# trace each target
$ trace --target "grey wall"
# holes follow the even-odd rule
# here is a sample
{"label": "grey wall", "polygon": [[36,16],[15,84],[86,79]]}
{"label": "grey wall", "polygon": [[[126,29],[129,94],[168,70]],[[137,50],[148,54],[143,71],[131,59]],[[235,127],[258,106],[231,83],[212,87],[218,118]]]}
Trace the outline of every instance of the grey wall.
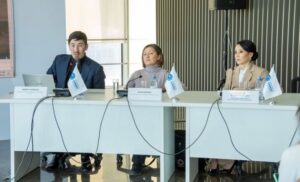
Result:
{"label": "grey wall", "polygon": [[[216,90],[219,81],[224,75],[224,71],[222,59],[222,50],[224,41],[225,23],[225,10],[211,11],[208,8],[208,0],[163,0],[157,2],[157,41],[164,51],[166,66],[168,70],[175,61],[178,73],[190,90]],[[300,76],[300,13],[299,9],[300,5],[300,0],[249,0],[247,10],[228,10],[228,17],[229,33],[233,49],[237,41],[243,39],[249,39],[254,41],[257,45],[258,51],[260,54],[257,64],[269,70],[273,63],[279,80],[285,92],[290,91],[290,80],[296,76]],[[233,50],[228,49],[229,57],[228,65],[231,67],[234,63],[233,58]]]}
{"label": "grey wall", "polygon": [[[161,0],[157,2],[157,43],[161,46],[164,53],[165,61],[165,68],[170,69],[174,62],[179,76],[190,90],[212,91],[217,89],[220,79],[224,78],[225,74],[224,64],[222,60],[222,56],[224,40],[226,14],[224,10],[210,11],[208,8],[208,0]],[[232,48],[227,50],[229,55],[228,64],[229,68],[234,64],[233,55],[234,43],[242,39],[249,39],[254,41],[257,45],[258,51],[260,55],[257,64],[269,70],[274,63],[278,79],[282,86],[285,92],[290,91],[290,82],[293,77],[300,76],[300,4],[300,0],[248,0],[248,6],[246,10],[228,10],[228,25]],[[186,119],[182,108],[177,110],[175,118],[179,121]]]}
{"label": "grey wall", "polygon": [[[0,79],[0,95],[6,95],[11,91],[13,91],[14,85],[23,85],[22,74],[25,73],[45,73],[52,62],[55,55],[66,52],[65,38],[65,2],[62,0],[14,0],[13,3],[15,34],[15,62],[16,78],[8,78]],[[0,104],[0,140],[4,140],[9,138],[9,108],[8,104]]]}

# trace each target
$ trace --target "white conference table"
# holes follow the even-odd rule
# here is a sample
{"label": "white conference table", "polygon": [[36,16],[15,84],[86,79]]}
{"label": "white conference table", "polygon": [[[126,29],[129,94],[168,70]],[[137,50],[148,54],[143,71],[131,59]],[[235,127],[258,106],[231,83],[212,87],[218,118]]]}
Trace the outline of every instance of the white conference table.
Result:
{"label": "white conference table", "polygon": [[[0,103],[9,103],[10,107],[11,160],[11,177],[16,180],[35,168],[40,165],[40,152],[66,152],[61,139],[55,120],[53,112],[51,99],[45,100],[37,109],[34,120],[33,137],[34,145],[33,152],[30,144],[27,154],[33,154],[33,159],[31,167],[28,171],[24,171],[31,157],[27,155],[19,170],[16,175],[16,170],[20,163],[30,137],[31,120],[34,107],[38,99],[15,99],[11,96],[0,98]],[[66,146],[69,152],[88,153],[96,153],[99,128],[105,107],[109,100],[114,97],[111,90],[105,90],[105,93],[90,93],[79,99],[75,100],[71,98],[56,98],[54,101],[54,106],[57,119],[65,141]],[[141,137],[136,128],[125,98],[118,100],[113,100],[108,107],[103,121],[99,145],[97,153],[132,154],[155,155],[160,157],[160,181],[168,181],[174,171],[174,156],[169,155],[165,155],[151,148]],[[130,103],[135,120],[143,136],[156,148],[160,151],[173,154],[174,152],[174,140],[173,109],[170,100],[164,96],[163,101],[155,102],[134,101]]]}
{"label": "white conference table", "polygon": [[[275,99],[275,106],[267,103],[257,104],[220,104],[220,108],[229,127],[233,141],[238,150],[254,161],[279,162],[282,151],[288,147],[297,124],[295,114],[300,98],[300,94],[284,94]],[[140,130],[150,143],[160,150],[166,153],[174,153],[173,107],[186,107],[186,147],[194,142],[204,127],[210,106],[218,97],[216,92],[187,91],[179,96],[179,101],[171,102],[164,94],[162,102],[141,101],[131,103],[133,114]],[[81,99],[75,100],[71,98],[61,98],[55,99],[54,104],[58,121],[63,134],[69,152],[95,152],[100,121],[107,103],[113,96],[110,90],[105,90],[105,94],[91,93]],[[102,127],[98,153],[113,153],[158,155],[161,159],[160,177],[162,181],[168,181],[174,170],[174,156],[164,155],[150,147],[141,137],[136,129],[125,99],[112,101],[106,112]],[[230,141],[227,130],[216,105],[214,105],[209,118],[207,126],[200,138],[186,151],[186,181],[193,181],[198,172],[198,158],[210,158],[248,160],[235,151]],[[31,119],[33,108],[37,99],[15,99],[11,97],[1,97],[0,103],[10,103],[11,131],[11,169],[13,177],[29,139]],[[51,100],[47,100],[42,103],[37,111],[34,122],[34,163],[33,168],[39,165],[40,157],[40,152],[52,151],[65,152],[53,115]],[[22,176],[26,165],[22,165],[15,179]],[[299,140],[297,133],[293,143]]]}
{"label": "white conference table", "polygon": [[[271,106],[269,103],[253,104],[236,104],[224,103],[219,105],[222,113],[227,123],[234,143],[237,149],[253,161],[279,162],[283,150],[288,147],[297,126],[297,119],[295,115],[298,106],[300,102],[300,94],[282,94],[284,95],[274,98],[275,104]],[[218,110],[217,105],[214,105],[209,117],[207,125],[201,136],[190,148],[186,150],[186,181],[193,181],[198,173],[198,158],[232,159],[237,160],[248,160],[236,151],[232,145],[224,122]],[[218,97],[216,92],[186,92],[179,97],[180,101],[179,105],[186,107],[186,146],[192,144],[202,131],[204,127],[209,110],[212,104]],[[300,135],[296,133],[293,143],[300,141]]]}

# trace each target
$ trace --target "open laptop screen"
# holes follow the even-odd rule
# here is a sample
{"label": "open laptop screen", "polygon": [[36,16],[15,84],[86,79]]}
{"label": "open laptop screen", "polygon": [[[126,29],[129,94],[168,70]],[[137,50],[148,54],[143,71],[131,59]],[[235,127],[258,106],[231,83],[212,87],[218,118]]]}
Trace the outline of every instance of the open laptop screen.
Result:
{"label": "open laptop screen", "polygon": [[54,82],[53,75],[45,74],[23,74],[23,78],[24,84],[25,86],[42,87],[47,87],[48,89],[48,93],[53,93],[53,89],[55,88],[55,84]]}

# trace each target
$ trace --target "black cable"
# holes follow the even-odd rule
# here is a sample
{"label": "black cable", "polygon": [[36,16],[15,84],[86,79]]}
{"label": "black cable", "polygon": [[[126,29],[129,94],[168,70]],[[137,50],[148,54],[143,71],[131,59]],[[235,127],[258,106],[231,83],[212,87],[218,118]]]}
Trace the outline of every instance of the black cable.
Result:
{"label": "black cable", "polygon": [[289,144],[289,148],[291,146],[295,136],[298,130],[299,126],[299,122],[297,122],[297,127],[296,127],[290,142]]}
{"label": "black cable", "polygon": [[110,103],[114,100],[120,99],[124,97],[116,97],[118,98],[113,98],[108,101],[106,105],[103,113],[102,116],[99,126],[98,132],[97,145],[95,153],[96,155],[99,147],[100,138],[102,127],[103,121],[108,107]]}
{"label": "black cable", "polygon": [[[52,100],[52,107],[55,123],[56,121],[56,125],[59,131],[60,136],[63,144],[64,148],[65,149],[68,156],[71,156],[70,153],[67,148],[62,132],[58,122],[55,109],[54,104],[54,97]],[[103,124],[104,117],[106,113],[108,106],[113,100],[119,99],[122,97],[117,97],[119,98],[113,98],[108,101],[105,107],[104,111],[102,115],[102,118],[99,125],[98,138],[97,146],[96,149],[95,154],[96,156],[99,147],[100,135],[102,127],[102,122]],[[83,164],[88,163],[88,161],[86,162],[80,162],[72,158],[72,162],[73,161],[79,164]]]}
{"label": "black cable", "polygon": [[[67,155],[70,156],[70,154],[65,143],[65,141],[60,127],[58,122],[55,109],[54,104],[54,98],[55,100],[54,96],[51,101],[53,102],[51,102],[53,114],[55,122],[59,132],[61,139],[62,142],[65,150],[66,150]],[[77,163],[81,163],[79,162],[78,161],[74,159],[74,161]]]}
{"label": "black cable", "polygon": [[232,145],[236,152],[237,152],[248,160],[251,161],[252,161],[251,159],[244,154],[238,150],[233,141],[231,133],[228,125],[219,106],[219,100],[217,103],[218,110],[225,124],[228,134],[230,138],[230,141]]}
{"label": "black cable", "polygon": [[149,167],[152,163],[153,165],[153,163],[156,159],[156,157],[153,157],[153,158],[149,163],[142,167]]}
{"label": "black cable", "polygon": [[[61,140],[63,144],[64,148],[65,149],[68,156],[69,158],[71,155],[67,148],[62,132],[58,122],[55,109],[54,104],[54,98],[52,98],[52,102],[50,103],[52,103],[52,107],[54,119],[60,135]],[[76,163],[80,164],[82,163],[72,158],[72,162],[73,161]]]}
{"label": "black cable", "polygon": [[10,178],[9,177],[10,181],[13,181],[17,175],[21,166],[23,163],[30,144],[31,142],[31,154],[30,161],[27,165],[27,167],[24,173],[26,174],[30,167],[33,159],[34,143],[33,137],[34,123],[34,119],[36,111],[39,105],[45,100],[54,96],[47,96],[38,100],[38,101],[35,105],[32,115],[31,121],[30,136],[27,144],[26,149],[23,153],[20,164],[18,166],[16,169],[16,171],[14,177]]}
{"label": "black cable", "polygon": [[167,153],[162,151],[158,149],[149,142],[144,136],[137,125],[137,124],[132,111],[128,98],[126,97],[127,102],[128,106],[129,109],[134,123],[135,127],[137,130],[139,134],[146,143],[153,149],[158,152],[162,154],[167,155],[175,156],[183,152],[184,152],[195,144],[202,135],[205,130],[207,126],[210,114],[212,109],[215,104],[216,103],[221,99],[219,98],[212,103],[207,116],[205,124],[201,131],[194,141],[189,145],[185,148],[178,152],[171,154],[173,153]]}

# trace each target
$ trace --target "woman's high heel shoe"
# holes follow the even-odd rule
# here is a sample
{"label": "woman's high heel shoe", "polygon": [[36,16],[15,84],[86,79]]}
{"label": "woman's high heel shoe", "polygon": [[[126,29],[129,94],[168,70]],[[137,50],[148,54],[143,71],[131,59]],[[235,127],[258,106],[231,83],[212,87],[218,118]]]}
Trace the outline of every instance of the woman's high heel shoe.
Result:
{"label": "woman's high heel shoe", "polygon": [[211,175],[217,175],[219,171],[217,167],[216,169],[211,169],[207,172]]}

